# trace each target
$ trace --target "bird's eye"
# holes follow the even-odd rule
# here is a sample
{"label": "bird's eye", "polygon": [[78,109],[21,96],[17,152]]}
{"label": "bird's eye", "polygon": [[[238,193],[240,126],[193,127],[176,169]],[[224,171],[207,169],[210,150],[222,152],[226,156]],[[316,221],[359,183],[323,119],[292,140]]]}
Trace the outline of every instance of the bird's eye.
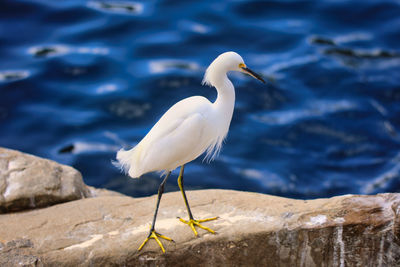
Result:
{"label": "bird's eye", "polygon": [[247,66],[243,63],[241,63],[237,66],[240,68],[244,68]]}

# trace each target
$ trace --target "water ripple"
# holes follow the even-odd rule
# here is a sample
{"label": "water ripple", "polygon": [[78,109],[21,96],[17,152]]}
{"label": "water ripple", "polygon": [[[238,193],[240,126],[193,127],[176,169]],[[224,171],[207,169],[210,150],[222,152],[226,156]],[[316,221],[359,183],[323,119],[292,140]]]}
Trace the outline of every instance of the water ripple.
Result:
{"label": "water ripple", "polygon": [[149,64],[150,73],[154,73],[155,74],[160,73],[164,73],[171,70],[177,70],[175,69],[185,70],[189,70],[194,71],[192,70],[197,70],[200,68],[198,64],[193,62],[180,61],[176,60],[158,60],[156,61],[150,61]]}
{"label": "water ripple", "polygon": [[109,49],[104,47],[72,47],[65,45],[45,45],[43,46],[36,46],[29,48],[28,53],[36,57],[47,57],[62,56],[68,54],[74,53],[81,54],[104,55],[108,54],[109,53]]}
{"label": "water ripple", "polygon": [[30,72],[25,70],[8,70],[4,71],[0,71],[0,82],[8,82],[20,80],[27,78],[29,75],[30,77]]}
{"label": "water ripple", "polygon": [[103,12],[107,12],[123,14],[137,15],[143,13],[143,11],[144,7],[142,3],[134,2],[121,2],[101,1],[88,1],[87,6]]}
{"label": "water ripple", "polygon": [[357,109],[358,104],[347,100],[323,101],[318,101],[306,102],[302,108],[282,111],[276,111],[265,114],[259,115],[251,115],[252,119],[266,124],[275,125],[279,125],[292,124],[298,121],[313,118],[326,116],[326,115],[338,112]]}

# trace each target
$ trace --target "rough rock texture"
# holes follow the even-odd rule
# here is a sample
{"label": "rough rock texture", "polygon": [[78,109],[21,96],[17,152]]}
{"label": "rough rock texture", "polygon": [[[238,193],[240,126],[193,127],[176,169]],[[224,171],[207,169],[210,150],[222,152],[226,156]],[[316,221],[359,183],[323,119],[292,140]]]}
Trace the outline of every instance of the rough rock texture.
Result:
{"label": "rough rock texture", "polygon": [[9,149],[0,148],[0,213],[43,207],[59,203],[78,199],[90,196],[90,191],[83,182],[81,174],[73,168],[68,166],[59,164],[53,161],[41,158]]}
{"label": "rough rock texture", "polygon": [[168,253],[163,254],[153,239],[139,253],[137,249],[148,233],[155,204],[156,196],[135,199],[128,197],[111,196],[83,199],[25,212],[0,215],[0,236],[2,244],[0,251],[0,266],[15,266],[18,262],[33,266],[185,266],[201,265],[209,266],[400,266],[400,194],[382,194],[375,196],[364,196],[350,195],[306,201],[289,199],[253,193],[219,190],[187,191],[194,216],[199,219],[219,215],[219,220],[206,222],[203,224],[219,232],[215,236],[199,228],[200,238],[195,238],[189,227],[179,222],[175,217],[187,217],[182,198],[179,192],[164,194],[161,204],[156,227],[158,232],[174,239],[175,243],[162,240]]}
{"label": "rough rock texture", "polygon": [[[124,194],[114,191],[102,188],[97,188],[90,186],[86,186],[89,190],[90,192],[90,196],[93,197],[97,197],[114,196],[125,196]],[[127,179],[129,179],[128,177]]]}

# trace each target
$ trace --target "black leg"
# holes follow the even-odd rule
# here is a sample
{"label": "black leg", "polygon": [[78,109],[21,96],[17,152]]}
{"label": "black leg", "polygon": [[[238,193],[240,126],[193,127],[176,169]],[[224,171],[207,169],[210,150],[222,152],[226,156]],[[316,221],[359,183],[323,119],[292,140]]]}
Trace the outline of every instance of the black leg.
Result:
{"label": "black leg", "polygon": [[158,190],[158,197],[155,211],[149,235],[148,236],[140,246],[138,249],[140,251],[148,241],[150,239],[155,239],[158,244],[163,252],[165,254],[165,250],[162,244],[159,239],[160,238],[170,241],[174,242],[171,238],[164,236],[160,234],[155,231],[155,224],[157,216],[159,206],[162,195],[164,191],[164,188],[165,184],[171,173],[172,172],[168,172],[168,173],[164,179],[161,183]]}
{"label": "black leg", "polygon": [[154,232],[155,226],[155,224],[159,207],[160,202],[162,195],[164,192],[164,187],[166,183],[166,182],[169,177],[171,173],[172,172],[168,172],[166,176],[161,183],[158,189],[158,197],[155,211],[154,215],[150,232],[149,237],[151,234],[153,230]]}

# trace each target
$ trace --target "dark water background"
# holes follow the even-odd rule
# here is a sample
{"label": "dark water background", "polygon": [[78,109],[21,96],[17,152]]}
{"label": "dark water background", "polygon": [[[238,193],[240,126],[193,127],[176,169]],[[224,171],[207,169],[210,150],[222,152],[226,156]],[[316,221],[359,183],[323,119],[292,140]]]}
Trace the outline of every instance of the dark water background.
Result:
{"label": "dark water background", "polygon": [[[186,167],[186,187],[191,189],[210,188],[237,189],[300,198],[313,198],[352,193],[400,192],[400,1],[369,0],[363,1],[147,1],[124,2],[104,1],[36,1],[2,0],[0,13],[0,146],[16,149],[71,165],[81,171],[87,184],[116,190],[132,196],[154,195],[160,180],[156,172],[134,180],[119,173],[110,163],[120,145],[133,145],[141,139],[163,112],[180,99],[193,95],[203,95],[214,101],[216,94],[214,90],[200,85],[205,68],[220,53],[232,50],[242,55],[248,66],[262,74],[269,82],[265,85],[240,73],[230,75],[236,89],[237,101],[229,135],[219,158],[210,164],[197,160]],[[175,179],[169,179],[167,191],[178,190]]]}

